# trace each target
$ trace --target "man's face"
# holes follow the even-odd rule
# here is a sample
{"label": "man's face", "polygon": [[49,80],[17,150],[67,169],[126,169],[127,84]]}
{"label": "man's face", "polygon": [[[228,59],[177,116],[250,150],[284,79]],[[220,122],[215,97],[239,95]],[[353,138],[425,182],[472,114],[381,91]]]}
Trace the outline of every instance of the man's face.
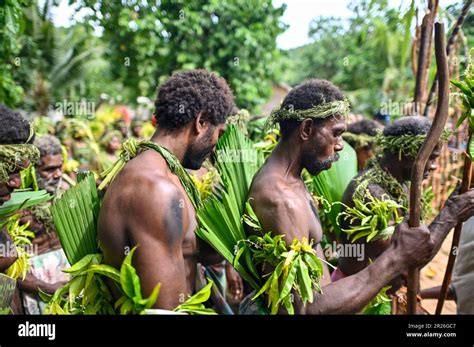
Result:
{"label": "man's face", "polygon": [[371,148],[361,148],[363,149],[359,149],[356,151],[358,164],[358,168],[361,169],[365,168],[367,161],[374,157],[373,149]]}
{"label": "man's face", "polygon": [[303,166],[312,175],[317,175],[322,171],[330,168],[333,162],[337,161],[339,158],[338,152],[343,149],[343,141],[341,136],[346,129],[345,121],[343,116],[334,116],[328,118],[321,124],[314,124],[312,127],[312,135],[303,145],[303,156],[302,154]]}
{"label": "man's face", "polygon": [[36,166],[36,176],[38,185],[41,189],[45,189],[49,194],[55,194],[57,188],[61,179],[63,172],[63,156],[60,154],[53,155],[45,155],[40,158],[42,164]]}
{"label": "man's face", "polygon": [[108,144],[107,149],[110,153],[114,153],[121,148],[121,142],[119,137],[117,136],[113,136],[110,140]]}
{"label": "man's face", "polygon": [[203,135],[198,135],[193,142],[188,147],[184,157],[183,164],[184,167],[189,169],[196,170],[200,169],[204,161],[209,158],[215,147],[217,143],[219,138],[224,132],[226,127],[225,123],[217,125],[213,125],[208,122],[205,129],[200,133]]}
{"label": "man's face", "polygon": [[135,125],[132,130],[133,130],[133,133],[135,137],[141,137],[142,135],[142,125]]}
{"label": "man's face", "polygon": [[[436,160],[440,155],[441,149],[441,145],[438,144],[433,151],[430,156],[428,160],[424,169],[423,176],[423,180],[427,179],[432,171],[435,171],[437,168]],[[404,181],[411,181],[412,168],[416,158],[402,156],[402,160],[400,164],[402,168],[403,178]]]}
{"label": "man's face", "polygon": [[21,182],[20,171],[28,167],[31,161],[25,160],[18,169],[9,175],[9,180],[5,183],[0,183],[0,205],[2,205],[9,200],[14,189],[19,189],[21,186]]}

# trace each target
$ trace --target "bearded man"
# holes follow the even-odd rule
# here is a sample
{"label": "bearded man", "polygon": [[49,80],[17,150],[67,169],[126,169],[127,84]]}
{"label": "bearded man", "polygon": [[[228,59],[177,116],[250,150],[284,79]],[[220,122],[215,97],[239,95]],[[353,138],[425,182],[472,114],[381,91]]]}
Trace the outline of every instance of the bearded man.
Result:
{"label": "bearded man", "polygon": [[[35,236],[32,242],[38,253],[29,259],[30,267],[25,278],[18,280],[18,287],[21,293],[24,314],[41,314],[45,306],[38,294],[39,290],[52,295],[70,277],[62,271],[69,266],[56,233],[50,210],[51,200],[22,212],[21,224],[28,224],[28,229],[34,232]],[[35,164],[35,175],[39,189],[44,189],[56,199],[66,187],[62,185],[63,163],[63,157],[61,145],[58,139],[51,135],[45,135],[36,139],[34,143],[40,152],[40,157]]]}
{"label": "bearded man", "polygon": [[62,181],[63,167],[64,162],[62,149],[60,141],[55,137],[51,135],[44,135],[35,140],[35,144],[40,151],[40,159],[35,163],[36,178],[39,188],[45,190],[52,195],[55,195],[61,188],[65,188]]}
{"label": "bearded man", "polygon": [[[333,162],[338,159],[338,152],[343,149],[342,135],[346,129],[345,117],[348,113],[348,104],[340,90],[328,81],[316,79],[311,79],[291,90],[283,101],[281,107],[270,116],[270,123],[280,123],[281,138],[278,144],[254,178],[249,194],[249,201],[265,232],[271,231],[273,235],[283,235],[288,246],[296,239],[301,241],[305,238],[314,241],[313,248],[319,258],[325,259],[320,243],[323,233],[314,201],[302,178],[303,168],[314,176],[330,168]],[[331,284],[328,268],[324,265],[321,282],[322,292],[314,292],[314,302],[304,305],[300,297],[294,292],[294,312],[298,314],[320,314],[353,313],[359,312],[388,282],[409,267],[424,264],[432,253],[432,242],[426,226],[411,229],[405,223],[398,228],[398,237],[393,240],[388,250],[369,266],[355,275],[347,277]],[[247,297],[241,306],[244,313],[252,312],[254,306]],[[261,276],[273,271],[266,266],[259,269]],[[284,313],[284,309],[280,308],[280,313]]]}
{"label": "bearded man", "polygon": [[[409,184],[411,179],[412,169],[417,154],[431,126],[431,121],[425,117],[417,116],[405,116],[386,127],[382,134],[378,136],[377,142],[384,152],[369,165],[367,169],[354,178],[348,186],[342,200],[345,205],[342,209],[343,213],[356,205],[356,201],[363,204],[371,203],[388,204],[390,200],[398,205],[397,212],[399,221],[409,214]],[[362,219],[341,218],[341,226],[344,231],[341,238],[344,245],[355,242],[362,244],[365,250],[365,256],[359,258],[343,256],[339,258],[339,265],[332,275],[333,280],[337,280],[345,276],[354,274],[362,270],[373,260],[380,256],[389,247],[393,231],[393,226],[397,224],[397,216],[393,213],[393,217],[386,229],[381,228],[376,233],[359,237],[356,228],[361,225]],[[460,195],[455,192],[447,201],[444,207],[429,226],[431,237],[434,243],[434,248],[429,260],[435,256],[448,233],[459,222],[464,221],[474,214],[474,206],[473,202],[474,191],[472,190],[464,194]],[[440,142],[433,151],[425,167],[423,178],[428,179],[430,172],[437,169],[436,160],[440,153],[442,143]],[[425,196],[422,200],[422,220],[427,218],[432,209],[429,199]],[[391,283],[389,293],[393,294],[405,281],[405,276],[401,276]],[[377,214],[375,209],[373,213],[366,213],[368,218],[375,216],[380,220],[382,216]],[[406,302],[404,293],[400,293],[397,302]],[[402,305],[397,311],[403,312],[407,309]]]}
{"label": "bearded man", "polygon": [[235,113],[234,96],[223,78],[204,70],[191,70],[173,74],[159,89],[155,103],[156,111],[157,130],[150,141],[145,141],[135,157],[127,163],[107,189],[100,211],[98,226],[99,239],[104,255],[105,262],[119,269],[125,256],[133,247],[138,246],[133,258],[133,263],[140,278],[144,297],[149,296],[156,285],[161,282],[161,290],[154,308],[172,310],[200,287],[195,283],[199,274],[197,264],[209,265],[221,262],[222,258],[197,239],[194,232],[197,226],[196,209],[200,206],[199,195],[189,176],[184,168],[197,170],[210,155],[224,130],[227,117]]}

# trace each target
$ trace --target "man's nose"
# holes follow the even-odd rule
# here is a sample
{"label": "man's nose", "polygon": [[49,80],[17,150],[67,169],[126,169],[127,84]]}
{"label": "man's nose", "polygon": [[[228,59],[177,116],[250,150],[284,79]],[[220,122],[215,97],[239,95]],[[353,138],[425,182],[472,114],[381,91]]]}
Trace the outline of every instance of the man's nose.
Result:
{"label": "man's nose", "polygon": [[21,186],[21,180],[19,172],[18,174],[14,174],[10,176],[8,182],[7,181],[7,186],[14,189],[19,189]]}

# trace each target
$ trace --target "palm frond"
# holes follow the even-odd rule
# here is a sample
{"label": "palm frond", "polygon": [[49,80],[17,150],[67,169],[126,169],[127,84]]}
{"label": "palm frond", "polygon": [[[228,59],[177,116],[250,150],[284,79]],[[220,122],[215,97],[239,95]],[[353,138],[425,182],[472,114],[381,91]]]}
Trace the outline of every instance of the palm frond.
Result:
{"label": "palm frond", "polygon": [[239,241],[246,239],[246,234],[241,220],[243,214],[250,185],[254,176],[258,169],[263,163],[263,155],[253,148],[252,142],[241,133],[234,125],[230,125],[226,132],[219,141],[216,148],[216,166],[222,181],[222,187],[219,192],[207,200],[203,208],[198,211],[198,217],[201,227],[196,233],[216,249],[226,260],[232,264],[244,279],[255,288],[259,288],[259,279],[249,253],[242,255],[234,262]]}
{"label": "palm frond", "polygon": [[90,173],[73,187],[64,193],[61,198],[54,203],[51,209],[53,220],[55,224],[57,233],[67,258],[70,264],[74,264],[88,254],[92,254],[97,253],[98,246],[96,229],[100,206],[100,202],[97,191],[93,174]]}
{"label": "palm frond", "polygon": [[86,64],[92,60],[96,60],[96,56],[101,52],[102,52],[102,48],[96,47],[80,52],[75,52],[71,48],[62,59],[53,69],[50,76],[51,84],[54,86],[61,86],[73,84],[77,81],[74,80],[82,75],[85,71],[86,66],[91,66]]}

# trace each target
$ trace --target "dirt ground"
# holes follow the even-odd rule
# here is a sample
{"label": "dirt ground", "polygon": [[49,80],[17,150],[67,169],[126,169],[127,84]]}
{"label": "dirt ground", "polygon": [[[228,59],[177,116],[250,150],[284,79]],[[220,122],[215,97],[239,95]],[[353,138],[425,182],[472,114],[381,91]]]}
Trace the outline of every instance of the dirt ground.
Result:
{"label": "dirt ground", "polygon": [[[448,260],[448,256],[452,240],[452,231],[445,240],[440,250],[433,260],[428,265],[422,269],[420,277],[420,285],[421,289],[424,289],[441,285],[444,277],[446,267]],[[424,299],[422,306],[432,314],[434,314],[438,300],[430,299]],[[456,305],[454,301],[445,301],[442,314],[456,314]]]}

